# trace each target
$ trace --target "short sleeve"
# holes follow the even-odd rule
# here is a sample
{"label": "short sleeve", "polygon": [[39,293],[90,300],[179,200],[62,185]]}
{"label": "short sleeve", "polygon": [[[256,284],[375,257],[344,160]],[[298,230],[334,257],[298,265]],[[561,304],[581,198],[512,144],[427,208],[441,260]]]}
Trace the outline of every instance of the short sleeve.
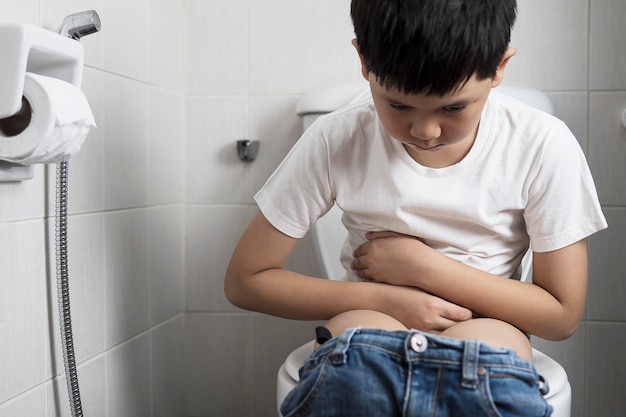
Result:
{"label": "short sleeve", "polygon": [[540,252],[552,251],[563,248],[587,237],[594,233],[607,227],[606,221],[601,209],[593,179],[585,157],[576,139],[562,121],[552,129],[535,161],[535,175],[529,186],[528,200],[524,215],[533,250]]}
{"label": "short sleeve", "polygon": [[328,148],[321,127],[318,123],[314,123],[303,135],[263,186],[254,197],[261,211],[271,224],[283,233],[295,238],[302,238],[316,221],[328,211],[333,205],[333,199],[329,179],[329,169]]}

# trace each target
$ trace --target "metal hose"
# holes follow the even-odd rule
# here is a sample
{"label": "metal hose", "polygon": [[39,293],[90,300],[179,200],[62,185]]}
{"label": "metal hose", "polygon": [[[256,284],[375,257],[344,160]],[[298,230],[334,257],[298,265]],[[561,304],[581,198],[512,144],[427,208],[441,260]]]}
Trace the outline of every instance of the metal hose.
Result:
{"label": "metal hose", "polygon": [[67,160],[57,164],[56,211],[56,256],[57,290],[59,313],[60,330],[66,380],[72,417],[83,417],[73,340],[70,307],[69,286],[67,234],[68,200],[68,181],[69,173]]}

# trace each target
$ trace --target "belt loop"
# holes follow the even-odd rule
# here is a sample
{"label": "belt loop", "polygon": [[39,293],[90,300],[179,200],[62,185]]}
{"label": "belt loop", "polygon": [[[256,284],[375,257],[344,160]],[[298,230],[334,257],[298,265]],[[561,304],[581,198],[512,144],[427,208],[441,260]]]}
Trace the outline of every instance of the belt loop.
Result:
{"label": "belt loop", "polygon": [[335,346],[329,357],[332,363],[336,366],[341,365],[346,363],[346,354],[349,347],[352,337],[360,330],[359,326],[354,328],[350,328],[344,331],[338,338]]}
{"label": "belt loop", "polygon": [[463,366],[463,379],[461,384],[463,388],[474,389],[478,388],[478,368],[479,346],[479,342],[476,340],[465,340],[464,344],[463,361],[462,368]]}
{"label": "belt loop", "polygon": [[550,391],[550,388],[548,383],[545,378],[541,375],[538,375],[539,381],[539,390],[541,394],[545,397]]}

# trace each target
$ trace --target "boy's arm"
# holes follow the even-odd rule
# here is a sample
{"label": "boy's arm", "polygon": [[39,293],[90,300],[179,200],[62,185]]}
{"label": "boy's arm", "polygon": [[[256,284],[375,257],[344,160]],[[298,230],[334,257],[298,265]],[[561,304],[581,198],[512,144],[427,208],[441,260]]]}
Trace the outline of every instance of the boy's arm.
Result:
{"label": "boy's arm", "polygon": [[227,270],[224,287],[227,298],[238,307],[286,318],[302,320],[325,320],[345,311],[366,309],[380,311],[394,317],[407,326],[427,331],[441,331],[460,321],[471,318],[471,311],[415,288],[396,286],[373,282],[359,282],[333,281],[310,277],[284,270],[283,266],[298,241],[282,233],[273,227],[260,212],[247,228],[233,254]]}
{"label": "boy's arm", "polygon": [[493,275],[458,262],[430,248],[415,238],[391,233],[379,235],[356,250],[353,266],[360,277],[400,285],[413,285],[453,302],[469,308],[482,315],[503,320],[529,333],[551,340],[560,340],[568,337],[577,329],[584,311],[587,283],[587,256],[586,241],[582,240],[567,247],[555,251],[543,253],[533,252],[533,283],[526,283]]}

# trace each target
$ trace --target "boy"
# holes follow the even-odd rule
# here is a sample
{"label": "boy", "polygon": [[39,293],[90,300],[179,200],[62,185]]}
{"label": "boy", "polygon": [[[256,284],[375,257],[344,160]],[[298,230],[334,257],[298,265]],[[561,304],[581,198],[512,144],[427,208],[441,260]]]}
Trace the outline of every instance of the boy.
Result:
{"label": "boy", "polygon": [[[549,409],[539,394],[538,379],[530,363],[531,349],[525,333],[559,341],[573,334],[584,311],[587,273],[586,237],[606,227],[587,164],[577,141],[561,121],[491,91],[501,82],[505,68],[516,51],[508,46],[516,12],[515,0],[353,0],[351,10],[363,75],[370,85],[373,102],[352,106],[319,119],[303,136],[255,198],[262,211],[253,219],[234,252],[226,275],[225,290],[229,300],[239,307],[293,319],[330,319],[327,326],[334,341],[323,344],[305,366],[299,386],[283,404],[283,413],[307,410],[312,415],[359,415],[361,405],[368,415],[395,415],[393,411],[417,406],[415,415],[437,407],[447,415],[472,415],[470,404],[483,411],[491,406],[503,415],[548,415]],[[341,258],[348,273],[345,281],[327,281],[299,275],[282,268],[297,241],[336,203],[344,212],[343,221],[349,233]],[[513,390],[532,402],[532,407],[518,397],[505,400],[461,397],[451,385],[432,397],[433,391],[419,392],[408,385],[414,376],[390,376],[391,362],[400,357],[412,364],[416,352],[428,363],[448,362],[448,358],[461,358],[453,368],[462,373],[464,389],[485,375],[513,375],[513,369],[531,373],[513,377],[528,389],[491,386],[491,393]],[[369,370],[367,399],[354,397],[354,389],[335,398],[331,387],[347,387],[352,374]],[[388,356],[383,359],[364,353],[360,367],[343,366],[347,350],[367,345]],[[519,282],[517,270],[530,243],[533,251],[533,283]],[[333,376],[327,386],[312,397],[311,385],[320,379],[320,372]],[[410,398],[434,398],[431,405],[418,405]],[[378,401],[370,400],[373,391],[383,393]],[[479,363],[467,376],[467,363]],[[386,364],[374,372],[370,366]],[[497,371],[486,364],[499,363]],[[393,392],[411,393],[402,398]]]}

